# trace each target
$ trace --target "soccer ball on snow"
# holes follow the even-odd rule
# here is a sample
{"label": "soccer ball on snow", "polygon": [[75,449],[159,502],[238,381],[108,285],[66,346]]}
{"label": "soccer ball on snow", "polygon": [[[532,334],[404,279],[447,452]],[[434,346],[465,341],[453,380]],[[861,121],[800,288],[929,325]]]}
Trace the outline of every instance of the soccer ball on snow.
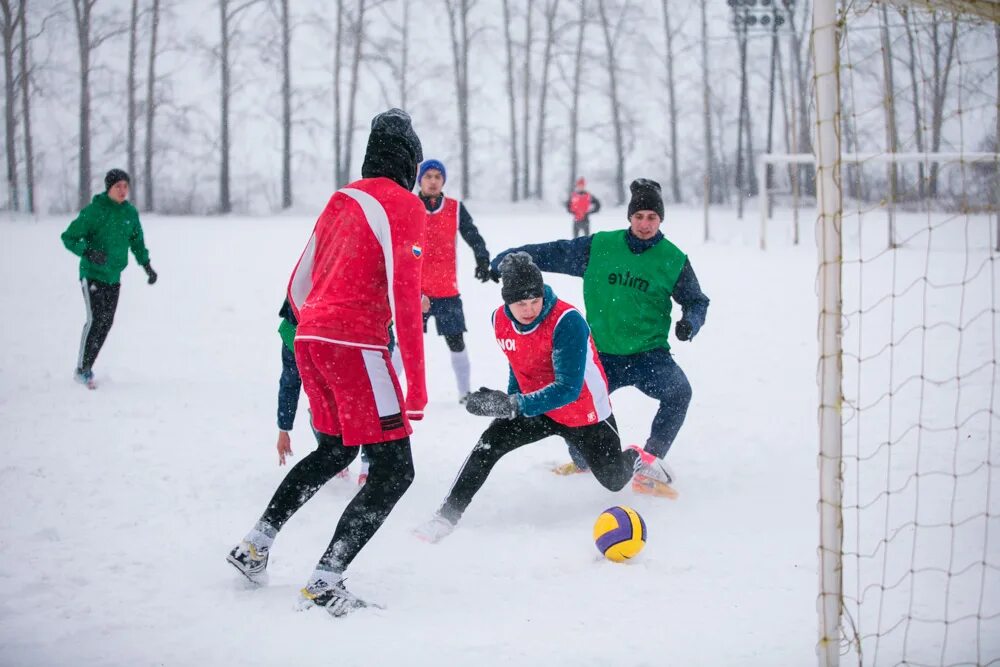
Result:
{"label": "soccer ball on snow", "polygon": [[645,522],[639,514],[632,508],[623,506],[615,506],[605,510],[597,519],[593,531],[594,540],[599,551],[608,559],[615,562],[623,562],[637,555],[645,545],[647,534]]}

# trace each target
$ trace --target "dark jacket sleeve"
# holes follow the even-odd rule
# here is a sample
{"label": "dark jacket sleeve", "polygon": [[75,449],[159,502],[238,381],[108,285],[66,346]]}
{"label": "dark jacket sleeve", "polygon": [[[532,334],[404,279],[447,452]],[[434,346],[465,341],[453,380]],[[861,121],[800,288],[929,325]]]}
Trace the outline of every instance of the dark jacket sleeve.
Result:
{"label": "dark jacket sleeve", "polygon": [[463,239],[472,249],[478,265],[490,262],[489,253],[484,240],[475,225],[471,216],[460,201],[459,206],[459,232]]}
{"label": "dark jacket sleeve", "polygon": [[689,260],[687,260],[675,285],[672,296],[682,307],[682,319],[686,320],[692,324],[692,337],[697,334],[706,320],[709,299],[701,290],[697,277]]}
{"label": "dark jacket sleeve", "polygon": [[517,399],[521,414],[530,417],[540,415],[568,404],[577,399],[583,386],[587,355],[589,351],[589,327],[581,314],[577,311],[570,311],[563,316],[553,332],[553,347],[552,358],[555,375],[554,381],[541,389],[527,394],[518,394]]}
{"label": "dark jacket sleeve", "polygon": [[587,214],[594,214],[600,211],[601,207],[601,202],[596,196],[591,193],[591,207]]}
{"label": "dark jacket sleeve", "polygon": [[513,252],[522,251],[529,253],[539,270],[582,277],[587,267],[589,259],[592,237],[586,236],[570,240],[563,240],[540,244],[527,245],[506,250],[495,257],[490,265],[492,270],[499,272],[499,265],[504,256]]}
{"label": "dark jacket sleeve", "polygon": [[279,429],[283,431],[292,431],[297,410],[301,384],[301,378],[296,365],[294,354],[289,348],[282,343],[282,371],[279,383],[277,420]]}

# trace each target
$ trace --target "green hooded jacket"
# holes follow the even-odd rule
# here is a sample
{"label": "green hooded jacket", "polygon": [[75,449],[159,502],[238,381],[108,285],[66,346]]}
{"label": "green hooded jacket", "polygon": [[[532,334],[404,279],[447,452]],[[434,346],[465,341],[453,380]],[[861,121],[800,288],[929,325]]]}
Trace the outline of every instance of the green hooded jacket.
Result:
{"label": "green hooded jacket", "polygon": [[[128,265],[128,250],[131,249],[138,263],[143,266],[149,263],[149,254],[146,248],[137,210],[127,200],[120,204],[111,199],[106,192],[95,195],[91,203],[84,208],[61,236],[62,242],[68,250],[81,258],[79,272],[80,277],[112,284],[119,283],[122,270]],[[82,256],[86,250],[102,251],[106,256],[105,263],[98,265]]]}

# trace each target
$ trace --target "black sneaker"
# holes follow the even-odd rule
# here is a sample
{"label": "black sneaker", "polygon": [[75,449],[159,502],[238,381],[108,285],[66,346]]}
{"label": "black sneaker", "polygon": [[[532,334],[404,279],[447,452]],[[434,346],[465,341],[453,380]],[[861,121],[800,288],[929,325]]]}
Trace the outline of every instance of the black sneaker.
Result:
{"label": "black sneaker", "polygon": [[269,556],[269,548],[259,548],[245,540],[233,548],[227,557],[227,561],[249,580],[256,584],[266,583],[267,579],[266,569]]}
{"label": "black sneaker", "polygon": [[324,608],[329,614],[335,617],[341,617],[355,610],[368,607],[369,604],[353,595],[344,588],[342,579],[332,583],[322,579],[318,579],[300,590],[299,609],[307,609],[313,606]]}

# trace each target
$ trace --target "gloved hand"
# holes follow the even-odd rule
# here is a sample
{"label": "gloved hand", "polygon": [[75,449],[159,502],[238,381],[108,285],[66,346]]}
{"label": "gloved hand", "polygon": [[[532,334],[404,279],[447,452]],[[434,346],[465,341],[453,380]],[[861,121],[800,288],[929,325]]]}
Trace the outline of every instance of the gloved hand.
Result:
{"label": "gloved hand", "polygon": [[467,411],[473,415],[482,416],[487,416],[510,419],[516,417],[519,411],[516,397],[501,391],[481,387],[480,389],[470,394],[465,405]]}
{"label": "gloved hand", "polygon": [[688,341],[692,338],[693,327],[689,321],[681,319],[676,323],[675,332],[677,339],[681,341]]}
{"label": "gloved hand", "polygon": [[150,263],[142,265],[142,267],[148,276],[147,283],[151,285],[155,283],[158,277],[157,273],[153,269]]}
{"label": "gloved hand", "polygon": [[84,250],[83,257],[85,258],[93,264],[98,265],[104,265],[106,261],[107,257],[106,253],[104,251],[93,249]]}
{"label": "gloved hand", "polygon": [[475,277],[482,282],[485,283],[491,280],[495,282],[499,282],[499,276],[490,271],[490,264],[488,259],[477,260],[477,266],[475,270]]}

